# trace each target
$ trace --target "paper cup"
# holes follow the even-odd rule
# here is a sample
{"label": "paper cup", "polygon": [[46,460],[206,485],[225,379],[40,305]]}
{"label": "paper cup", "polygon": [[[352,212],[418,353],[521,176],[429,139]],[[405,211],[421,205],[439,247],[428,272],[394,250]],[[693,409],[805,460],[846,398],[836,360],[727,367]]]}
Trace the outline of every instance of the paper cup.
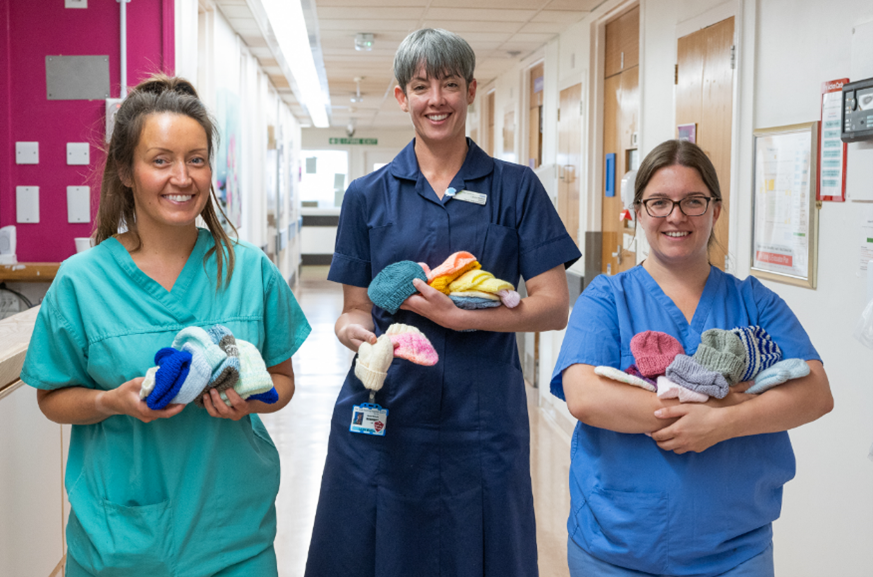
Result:
{"label": "paper cup", "polygon": [[91,237],[75,237],[76,252],[78,253],[83,252],[91,247]]}

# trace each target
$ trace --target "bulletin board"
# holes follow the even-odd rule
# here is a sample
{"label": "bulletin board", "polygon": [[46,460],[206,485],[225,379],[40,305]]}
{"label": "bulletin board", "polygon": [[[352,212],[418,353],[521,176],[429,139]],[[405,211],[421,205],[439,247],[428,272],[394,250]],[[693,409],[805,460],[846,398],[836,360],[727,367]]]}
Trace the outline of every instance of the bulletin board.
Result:
{"label": "bulletin board", "polygon": [[752,264],[751,271],[754,276],[807,288],[815,289],[817,280],[818,230],[818,206],[816,200],[818,181],[818,154],[819,122],[809,123],[755,130],[754,165]]}

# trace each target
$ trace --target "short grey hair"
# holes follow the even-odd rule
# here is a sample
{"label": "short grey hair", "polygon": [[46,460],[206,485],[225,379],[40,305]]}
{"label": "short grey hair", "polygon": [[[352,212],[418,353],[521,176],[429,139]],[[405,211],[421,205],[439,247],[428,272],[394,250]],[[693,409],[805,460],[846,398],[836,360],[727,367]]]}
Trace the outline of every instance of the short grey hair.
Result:
{"label": "short grey hair", "polygon": [[394,59],[394,74],[403,92],[416,73],[419,66],[423,63],[428,77],[442,78],[447,76],[456,75],[464,78],[468,87],[474,78],[475,53],[467,42],[458,35],[443,29],[431,29],[427,28],[418,30],[408,35],[399,46]]}

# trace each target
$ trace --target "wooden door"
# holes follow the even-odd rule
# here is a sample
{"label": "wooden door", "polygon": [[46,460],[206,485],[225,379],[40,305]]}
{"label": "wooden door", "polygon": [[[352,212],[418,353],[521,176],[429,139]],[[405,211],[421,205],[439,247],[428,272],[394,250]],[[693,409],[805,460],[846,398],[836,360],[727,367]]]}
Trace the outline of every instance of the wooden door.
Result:
{"label": "wooden door", "polygon": [[528,122],[529,131],[528,146],[528,167],[535,169],[542,164],[542,117],[544,64],[540,63],[530,69],[529,90],[529,99]]}
{"label": "wooden door", "polygon": [[[639,126],[639,7],[637,6],[607,24],[605,42],[604,119],[602,171],[604,176],[601,191],[601,228],[602,234],[601,257],[601,273],[614,274],[631,268],[636,265],[635,247],[625,242],[625,236],[632,238],[635,233],[632,222],[620,219],[623,206],[621,200],[621,178],[631,168],[630,159],[637,149],[637,144],[634,138]],[[607,157],[614,153],[614,196],[606,196],[607,176]]]}
{"label": "wooden door", "polygon": [[728,261],[730,185],[732,106],[733,81],[732,52],[735,19],[731,17],[678,40],[678,59],[676,99],[676,125],[696,124],[696,142],[708,155],[716,170],[723,200],[720,216],[715,227],[716,243],[710,248],[710,263],[724,270]]}
{"label": "wooden door", "polygon": [[485,151],[490,156],[494,156],[494,144],[496,140],[495,129],[495,113],[494,109],[495,97],[495,92],[492,91],[487,94],[486,100],[487,130]]}
{"label": "wooden door", "polygon": [[579,230],[580,184],[578,176],[581,163],[581,105],[582,87],[581,83],[562,90],[560,94],[560,103],[558,123],[558,161],[559,167],[558,212],[571,238],[579,245]]}

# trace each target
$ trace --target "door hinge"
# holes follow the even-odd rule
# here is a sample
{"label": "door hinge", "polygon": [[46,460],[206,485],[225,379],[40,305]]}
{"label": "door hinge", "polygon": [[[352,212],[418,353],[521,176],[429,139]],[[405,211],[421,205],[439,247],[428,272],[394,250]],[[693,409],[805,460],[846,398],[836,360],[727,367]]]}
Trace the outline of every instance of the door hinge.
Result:
{"label": "door hinge", "polygon": [[674,67],[674,85],[678,85],[678,62]]}
{"label": "door hinge", "polygon": [[736,68],[736,45],[732,45],[731,48],[731,56],[730,54],[731,62],[731,68],[732,70]]}

